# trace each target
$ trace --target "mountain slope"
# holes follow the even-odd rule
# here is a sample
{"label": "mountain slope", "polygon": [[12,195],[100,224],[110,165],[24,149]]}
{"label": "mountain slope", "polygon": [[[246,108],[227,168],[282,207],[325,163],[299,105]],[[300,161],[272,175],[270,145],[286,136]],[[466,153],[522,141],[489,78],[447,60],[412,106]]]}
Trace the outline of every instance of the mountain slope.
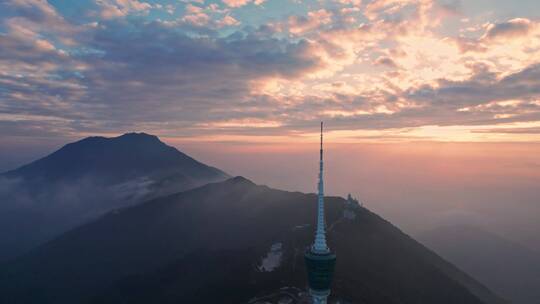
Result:
{"label": "mountain slope", "polygon": [[217,169],[201,163],[174,148],[167,145],[160,141],[158,137],[142,133],[129,133],[121,136],[112,138],[98,137],[89,137],[74,143],[68,144],[50,155],[15,170],[7,172],[3,175],[13,178],[22,178],[32,181],[40,181],[57,182],[81,179],[91,176],[98,176],[101,182],[114,184],[140,177],[162,177],[173,178],[183,183],[185,189],[200,185],[200,180],[213,179],[217,177],[226,177],[225,173]]}
{"label": "mountain slope", "polygon": [[115,138],[91,137],[67,145],[50,155],[17,169],[0,175],[0,260],[14,256],[71,228],[95,218],[111,210],[123,207],[156,197],[196,187],[211,182],[223,180],[229,177],[224,172],[201,163],[172,147],[166,145],[155,136],[142,133],[130,133]]}
{"label": "mountain slope", "polygon": [[466,226],[450,226],[436,229],[418,236],[422,242],[453,263],[485,284],[494,291],[516,304],[535,304],[540,303],[540,264],[540,254],[504,238],[476,227]]}
{"label": "mountain slope", "polygon": [[[7,265],[0,268],[0,302],[15,303],[120,303],[246,303],[252,298],[270,293],[284,286],[291,286],[304,289],[306,285],[303,251],[311,243],[316,210],[316,195],[282,191],[256,185],[240,176],[232,179],[157,199],[137,206],[111,213],[94,222],[75,229]],[[491,296],[482,301],[452,276],[443,271],[441,265],[451,266],[390,224],[366,209],[348,204],[342,198],[328,197],[326,206],[329,244],[338,255],[332,298],[357,303],[385,303],[389,304],[426,303],[496,303],[497,298],[485,290],[485,294]],[[478,289],[484,288],[476,282]]]}

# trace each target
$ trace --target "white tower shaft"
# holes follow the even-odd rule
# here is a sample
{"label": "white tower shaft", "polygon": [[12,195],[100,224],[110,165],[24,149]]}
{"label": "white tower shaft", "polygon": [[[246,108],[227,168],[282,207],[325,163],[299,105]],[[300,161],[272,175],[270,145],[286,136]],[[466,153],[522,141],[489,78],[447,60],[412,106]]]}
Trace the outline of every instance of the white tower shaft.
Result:
{"label": "white tower shaft", "polygon": [[321,121],[320,147],[320,166],[318,186],[318,205],[317,226],[314,245],[313,243],[312,249],[314,253],[319,253],[324,254],[329,253],[329,249],[326,242],[325,229],[324,203],[324,187],[323,164],[323,124]]}

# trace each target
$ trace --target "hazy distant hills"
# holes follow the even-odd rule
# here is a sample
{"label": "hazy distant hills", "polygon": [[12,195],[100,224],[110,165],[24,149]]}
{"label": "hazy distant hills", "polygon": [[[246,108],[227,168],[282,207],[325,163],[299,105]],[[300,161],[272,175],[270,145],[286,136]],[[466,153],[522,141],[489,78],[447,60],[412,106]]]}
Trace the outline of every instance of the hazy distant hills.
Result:
{"label": "hazy distant hills", "polygon": [[159,196],[177,192],[228,178],[227,174],[217,169],[203,164],[172,147],[166,145],[155,136],[142,133],[130,133],[115,138],[91,137],[67,145],[50,155],[12,171],[0,175],[0,260],[15,256],[48,239],[109,211]]}
{"label": "hazy distant hills", "polygon": [[[267,294],[286,286],[306,289],[303,252],[312,241],[316,210],[316,195],[282,191],[257,185],[240,176],[222,182],[209,184],[195,189],[163,197],[121,210],[112,212],[98,220],[75,229],[38,248],[9,264],[0,266],[0,303],[246,303],[255,297]],[[498,298],[481,285],[406,235],[386,221],[364,208],[347,204],[343,198],[328,197],[326,206],[329,244],[338,255],[332,298],[354,303],[415,304],[422,303],[453,304],[500,303]]]}
{"label": "hazy distant hills", "polygon": [[466,226],[449,226],[427,232],[419,237],[422,242],[453,263],[485,284],[494,291],[516,304],[540,304],[540,254],[504,238],[476,227]]}

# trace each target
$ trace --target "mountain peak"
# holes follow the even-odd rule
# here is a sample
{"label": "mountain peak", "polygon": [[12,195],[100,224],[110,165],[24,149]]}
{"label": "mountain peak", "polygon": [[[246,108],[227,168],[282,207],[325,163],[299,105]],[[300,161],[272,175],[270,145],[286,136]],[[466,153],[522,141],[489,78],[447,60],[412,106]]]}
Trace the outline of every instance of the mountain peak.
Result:
{"label": "mountain peak", "polygon": [[234,176],[236,177],[231,178],[228,180],[227,181],[233,184],[238,184],[253,185],[251,186],[257,185],[248,179],[242,176]]}
{"label": "mountain peak", "polygon": [[131,132],[114,137],[92,136],[87,137],[75,142],[69,143],[59,150],[60,151],[83,149],[84,150],[98,148],[100,149],[105,148],[111,145],[123,145],[127,147],[131,145],[154,147],[163,147],[168,146],[160,140],[157,136],[143,132],[139,133]]}
{"label": "mountain peak", "polygon": [[205,165],[161,141],[157,136],[145,133],[127,133],[116,137],[92,136],[66,145],[48,156],[8,173],[14,176],[20,176],[32,179],[55,180],[69,180],[98,175],[107,183],[121,182],[138,177],[148,178],[157,174],[162,176],[172,174],[190,176],[194,179],[204,179],[217,176],[226,177],[228,176],[219,170]]}
{"label": "mountain peak", "polygon": [[[230,176],[218,169],[204,164],[159,140],[157,136],[144,133],[129,133],[116,137],[92,136],[66,145],[49,155],[17,169],[0,174],[0,178],[6,178],[13,181],[13,185],[5,195],[0,198],[0,260],[14,256],[55,235],[107,212],[135,204],[145,200],[178,192],[225,180]],[[48,224],[40,224],[40,229],[35,229],[35,222]],[[242,189],[247,187],[241,184],[235,188]]]}
{"label": "mountain peak", "polygon": [[128,132],[130,133],[126,133],[117,137],[111,138],[112,139],[143,139],[148,140],[148,139],[160,141],[161,142],[157,136],[155,135],[150,134],[142,132]]}
{"label": "mountain peak", "polygon": [[115,137],[93,136],[87,137],[79,141],[71,143],[66,146],[75,146],[81,144],[85,144],[89,145],[99,143],[103,144],[112,143],[135,144],[139,143],[142,144],[154,144],[167,145],[161,141],[158,136],[142,132],[130,132]]}

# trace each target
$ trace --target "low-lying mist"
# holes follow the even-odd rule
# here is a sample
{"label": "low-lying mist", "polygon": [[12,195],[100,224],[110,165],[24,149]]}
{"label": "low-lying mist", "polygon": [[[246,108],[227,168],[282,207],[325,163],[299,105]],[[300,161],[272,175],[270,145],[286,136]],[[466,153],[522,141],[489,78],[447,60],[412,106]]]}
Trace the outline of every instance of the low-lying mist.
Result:
{"label": "low-lying mist", "polygon": [[[441,226],[462,225],[477,226],[511,239],[535,250],[540,250],[540,186],[540,144],[514,143],[421,143],[349,144],[327,144],[325,151],[326,194],[343,196],[350,192],[369,208],[385,217],[410,234],[415,235]],[[239,144],[211,143],[205,144],[181,143],[176,145],[180,149],[197,156],[203,161],[221,168],[232,175],[243,175],[258,183],[293,191],[316,192],[318,144]]]}
{"label": "low-lying mist", "polygon": [[[346,144],[327,144],[325,151],[326,194],[343,196],[350,193],[372,210],[380,214],[413,236],[443,226],[462,225],[477,226],[520,243],[532,249],[540,251],[540,191],[540,144],[526,143],[449,143],[420,142],[416,143]],[[232,176],[242,175],[257,183],[291,191],[316,192],[318,144],[285,143],[281,144],[213,143],[176,142],[164,140],[205,163],[221,168]],[[10,159],[0,152],[0,160],[10,160],[0,164],[5,170],[32,160],[29,155],[46,155],[54,148],[30,146],[19,158]]]}

